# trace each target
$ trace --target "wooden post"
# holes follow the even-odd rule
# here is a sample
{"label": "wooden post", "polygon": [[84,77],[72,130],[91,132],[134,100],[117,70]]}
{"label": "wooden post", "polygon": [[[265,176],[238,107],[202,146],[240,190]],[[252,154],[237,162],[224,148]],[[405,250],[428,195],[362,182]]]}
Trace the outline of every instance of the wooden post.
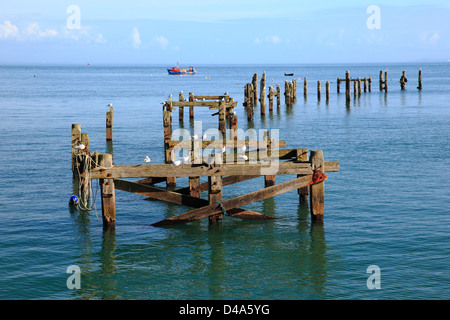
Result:
{"label": "wooden post", "polygon": [[[193,140],[192,143],[191,156],[191,160],[193,164],[200,164],[201,162],[202,141],[197,140]],[[201,191],[199,190],[200,182],[200,177],[189,177],[189,192],[190,196],[198,198],[200,198],[201,194]]]}
{"label": "wooden post", "polygon": [[[271,142],[270,131],[265,131],[264,134],[264,140],[266,141],[267,151],[267,156],[270,157],[271,157],[271,147],[272,149]],[[264,176],[265,182],[265,187],[269,187],[275,185],[275,180],[276,176],[274,175],[266,175]]]}
{"label": "wooden post", "polygon": [[252,105],[253,107],[256,106],[257,98],[257,89],[258,87],[257,82],[257,77],[258,79],[257,73],[254,73],[252,81],[252,85],[253,85],[252,89],[253,99],[253,103]]}
{"label": "wooden post", "polygon": [[305,77],[304,80],[304,97],[308,96],[307,95],[307,77]]}
{"label": "wooden post", "polygon": [[367,90],[367,78],[365,78],[363,79],[364,83],[364,91],[366,94]]}
{"label": "wooden post", "polygon": [[281,104],[281,89],[279,85],[277,85],[277,109],[279,109]]}
{"label": "wooden post", "polygon": [[71,141],[72,153],[72,170],[74,174],[77,171],[75,167],[75,159],[77,154],[77,150],[73,148],[79,145],[81,141],[81,124],[72,124],[72,137]]}
{"label": "wooden post", "polygon": [[293,102],[295,102],[297,98],[296,91],[297,93],[297,80],[295,79],[294,78],[292,82],[293,88],[292,93],[293,95],[292,100],[293,98]]}
{"label": "wooden post", "polygon": [[225,140],[226,124],[226,120],[225,122],[226,116],[225,118],[226,109],[226,105],[224,102],[220,102],[219,105],[219,130],[222,134],[222,140]]}
{"label": "wooden post", "polygon": [[422,71],[420,67],[418,74],[418,84],[417,89],[422,90]]}
{"label": "wooden post", "polygon": [[113,129],[113,107],[110,107],[110,111],[106,113],[106,141],[112,141]]}
{"label": "wooden post", "polygon": [[[172,130],[172,100],[170,97],[163,107],[163,123],[164,137],[165,159],[165,163],[168,164],[172,163],[172,149],[167,142],[171,140]],[[176,177],[167,177],[166,182],[167,186],[176,186]]]}
{"label": "wooden post", "polygon": [[[115,194],[114,179],[99,179],[101,194],[102,216],[104,230],[105,229],[114,228],[115,226],[116,215],[115,202]],[[110,167],[113,165],[112,156],[111,154],[101,154],[99,158],[100,166],[105,167]]]}
{"label": "wooden post", "polygon": [[327,103],[329,101],[330,89],[330,83],[328,80],[326,83],[326,99]]}
{"label": "wooden post", "polygon": [[83,151],[88,155],[90,154],[89,147],[89,138],[88,133],[81,133],[81,145],[82,143],[85,147],[85,149]]}
{"label": "wooden post", "polygon": [[388,72],[389,71],[385,70],[385,75],[384,84],[384,88],[385,92],[388,92]]}
{"label": "wooden post", "polygon": [[[189,111],[190,119],[194,119],[194,106],[190,106],[189,109]],[[194,94],[195,93],[191,92],[189,94],[189,101],[192,102],[194,101]]]}
{"label": "wooden post", "polygon": [[345,84],[346,82],[346,101],[349,102],[351,100],[350,95],[350,80],[349,71],[346,71]]}
{"label": "wooden post", "polygon": [[[218,202],[222,203],[222,176],[209,176],[208,179],[208,186],[209,184],[208,193],[208,197],[209,203],[210,205],[214,204]],[[209,217],[209,223],[212,224],[218,222],[218,221],[223,219],[223,213],[219,213],[221,214],[217,214],[210,216]]]}
{"label": "wooden post", "polygon": [[337,81],[337,93],[340,93],[340,80],[338,76]]}
{"label": "wooden post", "polygon": [[383,83],[384,85],[383,78],[383,74],[382,70],[380,70],[379,77],[379,90],[382,91],[383,91]]}
{"label": "wooden post", "polygon": [[358,87],[358,96],[362,95],[361,94],[361,79],[362,78],[358,77],[358,85],[357,83]]}
{"label": "wooden post", "polygon": [[400,79],[400,82],[401,90],[405,90],[406,82],[407,82],[406,73],[405,71],[402,71],[402,75]]}
{"label": "wooden post", "polygon": [[369,92],[371,92],[372,80],[372,79],[370,76],[368,80],[369,85],[368,90],[369,88]]}
{"label": "wooden post", "polygon": [[[299,200],[301,204],[307,204],[308,202],[308,198],[309,190],[308,186],[297,189],[298,190]],[[308,160],[308,149],[306,148],[296,149],[296,160],[298,161],[307,162]],[[299,178],[303,175],[297,175],[297,178]]]}
{"label": "wooden post", "polygon": [[273,86],[270,86],[269,89],[268,100],[269,98],[269,111],[272,111],[273,109],[273,100],[274,90]]}
{"label": "wooden post", "polygon": [[317,81],[317,98],[320,102],[321,96],[321,82],[319,81]]}
{"label": "wooden post", "polygon": [[353,81],[354,91],[353,89],[354,93],[354,97],[356,97],[357,93],[357,81]]}
{"label": "wooden post", "polygon": [[[315,184],[310,186],[310,206],[311,218],[313,222],[323,222],[324,208],[324,182],[319,182],[321,183]],[[320,170],[324,173],[324,159],[322,150],[314,150],[316,151],[310,150],[310,157],[311,165],[313,170]]]}
{"label": "wooden post", "polygon": [[[180,106],[179,109],[179,122],[184,122],[184,107]],[[180,91],[179,96],[179,100],[180,102],[184,101],[184,96],[183,91]]]}
{"label": "wooden post", "polygon": [[266,84],[266,76],[265,72],[263,72],[260,82],[260,101],[261,111],[261,115],[264,115],[265,113],[266,95],[266,88],[265,90]]}

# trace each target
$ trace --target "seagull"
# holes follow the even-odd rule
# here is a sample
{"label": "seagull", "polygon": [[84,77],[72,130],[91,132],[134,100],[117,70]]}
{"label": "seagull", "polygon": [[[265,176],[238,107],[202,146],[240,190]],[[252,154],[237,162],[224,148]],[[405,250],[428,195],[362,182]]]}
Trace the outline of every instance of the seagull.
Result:
{"label": "seagull", "polygon": [[198,139],[198,135],[196,134],[192,136],[191,139],[191,140],[195,140]]}
{"label": "seagull", "polygon": [[182,89],[180,92],[181,93],[183,93]]}
{"label": "seagull", "polygon": [[111,107],[112,107],[112,103],[110,103],[106,106]]}
{"label": "seagull", "polygon": [[206,140],[207,136],[207,135],[205,132],[202,137],[202,140]]}
{"label": "seagull", "polygon": [[146,156],[144,160],[144,162],[148,163],[152,160],[148,157],[150,156]]}
{"label": "seagull", "polygon": [[170,100],[172,98],[172,94],[171,93],[168,97]]}
{"label": "seagull", "polygon": [[230,115],[236,115],[236,111],[234,110],[230,112]]}
{"label": "seagull", "polygon": [[228,92],[225,92],[224,95],[227,96],[228,94]]}
{"label": "seagull", "polygon": [[85,149],[85,145],[84,144],[80,144],[80,145],[74,147],[73,149],[78,150],[84,150]]}
{"label": "seagull", "polygon": [[175,162],[174,160],[172,164],[171,162],[171,166],[178,166],[182,163],[181,162],[180,160],[176,160]]}
{"label": "seagull", "polygon": [[186,156],[180,159],[184,162],[182,163],[188,164],[190,159],[190,157],[188,156]]}
{"label": "seagull", "polygon": [[244,152],[246,150],[246,146],[245,145],[239,148],[237,148],[239,152]]}
{"label": "seagull", "polygon": [[239,159],[248,160],[248,157],[245,155],[239,155],[239,157],[238,155]]}

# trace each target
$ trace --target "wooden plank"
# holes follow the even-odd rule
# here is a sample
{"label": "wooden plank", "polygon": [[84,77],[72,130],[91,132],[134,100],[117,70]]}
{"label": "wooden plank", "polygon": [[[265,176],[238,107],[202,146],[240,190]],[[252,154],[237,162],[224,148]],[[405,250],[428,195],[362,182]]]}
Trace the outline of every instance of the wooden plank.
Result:
{"label": "wooden plank", "polygon": [[[157,177],[186,177],[209,176],[219,175],[228,176],[248,176],[261,175],[262,170],[267,170],[272,167],[270,163],[232,163],[234,164],[225,163],[219,168],[203,164],[182,164],[175,166],[164,164],[121,165],[117,165],[110,167],[99,167],[91,170],[90,175],[92,179],[100,179],[111,178],[115,179],[132,178]],[[313,174],[310,163],[292,162],[278,162],[276,174]]]}
{"label": "wooden plank", "polygon": [[237,105],[237,101],[172,101],[171,106],[172,104],[172,107],[202,107],[210,107],[210,109],[218,109],[220,103],[224,103],[226,108],[236,107]]}
{"label": "wooden plank", "polygon": [[223,208],[227,211],[245,205],[268,198],[302,187],[307,186],[312,180],[312,175],[309,175],[269,187],[240,196],[222,201],[222,203],[214,203],[204,207],[197,209],[157,222],[151,225],[156,227],[175,224],[185,223],[223,212]]}
{"label": "wooden plank", "polygon": [[[261,177],[260,175],[257,175],[253,176],[229,176],[223,177],[222,181],[222,185],[225,186],[240,182],[241,182]],[[195,189],[199,192],[207,191],[208,189],[208,182],[203,182],[205,183],[200,183]],[[190,190],[190,186],[185,188],[181,188],[176,190],[175,192],[186,194],[189,194]]]}

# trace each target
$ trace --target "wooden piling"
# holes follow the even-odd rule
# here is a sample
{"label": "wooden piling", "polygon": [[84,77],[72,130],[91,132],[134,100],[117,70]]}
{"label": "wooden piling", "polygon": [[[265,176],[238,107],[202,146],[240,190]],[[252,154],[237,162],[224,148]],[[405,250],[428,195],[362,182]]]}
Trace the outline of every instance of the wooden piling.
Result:
{"label": "wooden piling", "polygon": [[406,82],[407,82],[406,73],[405,71],[402,71],[402,75],[399,82],[400,82],[400,84],[401,90],[405,90]]}
{"label": "wooden piling", "polygon": [[[192,163],[196,164],[200,164],[201,162],[202,141],[196,140],[192,141],[191,158]],[[201,194],[201,191],[199,190],[200,182],[200,177],[198,176],[196,177],[189,177],[189,192],[190,196],[198,198],[200,198]]]}
{"label": "wooden piling", "polygon": [[372,80],[372,79],[370,76],[368,79],[368,88],[369,92],[371,92]]}
{"label": "wooden piling", "polygon": [[274,90],[273,86],[270,86],[269,89],[268,99],[269,101],[269,111],[272,111],[273,109],[273,100]]}
{"label": "wooden piling", "polygon": [[257,79],[258,77],[257,73],[254,73],[252,80],[252,95],[253,103],[252,105],[253,107],[256,106],[256,102],[258,101],[257,93],[258,83]]}
{"label": "wooden piling", "polygon": [[418,84],[417,89],[422,90],[422,72],[421,68],[419,68],[418,75]]}
{"label": "wooden piling", "polygon": [[77,170],[76,166],[75,168],[76,161],[75,161],[77,153],[77,150],[73,148],[77,146],[81,143],[81,124],[72,124],[72,136],[71,140],[72,154],[72,170],[74,174]]}
{"label": "wooden piling", "polygon": [[276,92],[277,100],[277,109],[279,109],[281,105],[281,89],[279,85],[277,85],[277,94]]}
{"label": "wooden piling", "polygon": [[[308,186],[297,189],[298,190],[299,200],[301,204],[307,204],[308,202],[309,189]],[[296,160],[299,161],[304,162],[308,162],[308,149],[306,148],[301,148],[296,150]],[[298,178],[302,177],[302,175],[297,175],[297,179]]]}
{"label": "wooden piling", "polygon": [[81,133],[81,144],[83,144],[85,146],[84,153],[88,155],[90,154],[89,143],[89,137],[88,133]]}
{"label": "wooden piling", "polygon": [[106,141],[112,141],[113,131],[113,107],[110,107],[110,111],[106,113]]}
{"label": "wooden piling", "polygon": [[[103,228],[106,229],[114,228],[115,226],[116,215],[115,200],[115,194],[114,179],[100,179],[99,181],[101,194],[102,216],[103,224]],[[111,154],[101,154],[99,157],[100,167],[110,167],[113,165],[112,156]]]}
{"label": "wooden piling", "polygon": [[[270,131],[265,131],[264,134],[264,139],[266,143],[267,151],[267,157],[271,157],[271,153],[272,149],[271,140]],[[266,175],[264,176],[265,182],[265,187],[269,187],[275,185],[275,181],[276,177],[275,175]]]}
{"label": "wooden piling", "polygon": [[320,102],[321,96],[321,82],[319,81],[317,81],[317,98]]}
{"label": "wooden piling", "polygon": [[328,80],[326,83],[326,99],[327,103],[329,101],[330,91],[330,83]]}
{"label": "wooden piling", "polygon": [[336,82],[337,84],[337,93],[340,93],[340,78],[338,77]]}
{"label": "wooden piling", "polygon": [[294,79],[292,81],[292,98],[293,102],[295,102],[297,98],[297,81],[298,80]]}
{"label": "wooden piling", "polygon": [[304,82],[304,91],[303,89],[304,93],[304,97],[308,96],[307,95],[307,78],[305,75]]}
{"label": "wooden piling", "polygon": [[[222,176],[209,176],[208,179],[208,195],[209,205],[211,205],[222,202],[222,186],[223,188]],[[216,214],[209,216],[209,224],[213,224],[223,219],[223,213],[218,213],[220,214]],[[219,166],[221,165],[217,166],[215,167],[221,167]]]}
{"label": "wooden piling", "polygon": [[266,96],[266,76],[265,72],[263,72],[260,82],[260,100],[261,111],[260,109],[261,115],[265,115]]}
{"label": "wooden piling", "polygon": [[[163,107],[163,123],[164,141],[165,159],[165,163],[168,164],[172,163],[172,150],[168,144],[171,139],[172,133],[172,105],[171,107],[172,100],[170,97]],[[167,177],[166,182],[167,186],[176,186],[176,177]]]}
{"label": "wooden piling", "polygon": [[368,79],[366,78],[363,79],[364,83],[364,91],[366,94],[367,90],[367,85]]}
{"label": "wooden piling", "polygon": [[383,74],[382,70],[380,70],[379,77],[379,90],[382,91],[383,91],[383,90],[384,86],[383,88],[384,83],[383,78]]}
{"label": "wooden piling", "polygon": [[[191,120],[195,119],[194,118],[194,106],[190,106],[189,109],[189,115]],[[192,102],[194,101],[194,94],[195,93],[191,92],[189,94],[189,101]]]}
{"label": "wooden piling", "polygon": [[355,98],[357,95],[357,81],[353,81],[353,85],[354,89],[353,87],[354,91],[353,89],[354,95]]}
{"label": "wooden piling", "polygon": [[346,100],[348,103],[351,99],[350,94],[350,80],[349,71],[346,71],[345,81],[346,85]]}
{"label": "wooden piling", "polygon": [[[324,182],[321,182],[310,186],[310,206],[311,218],[313,222],[323,222],[324,208]],[[324,159],[322,150],[310,150],[310,157],[311,165],[313,170],[320,170],[324,173]]]}
{"label": "wooden piling", "polygon": [[[179,122],[184,122],[184,107],[181,106],[177,108],[179,108]],[[179,94],[179,100],[180,102],[184,101],[184,94],[182,90]]]}
{"label": "wooden piling", "polygon": [[385,92],[388,92],[388,72],[386,69],[384,75],[385,76],[384,83],[384,88]]}
{"label": "wooden piling", "polygon": [[361,78],[358,78],[357,84],[358,90],[358,96],[361,96]]}

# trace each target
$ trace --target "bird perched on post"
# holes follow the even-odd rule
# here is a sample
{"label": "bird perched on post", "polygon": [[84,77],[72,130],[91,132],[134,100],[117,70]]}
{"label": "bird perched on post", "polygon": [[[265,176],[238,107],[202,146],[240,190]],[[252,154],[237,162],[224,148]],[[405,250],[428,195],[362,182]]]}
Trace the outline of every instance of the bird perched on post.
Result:
{"label": "bird perched on post", "polygon": [[150,156],[146,156],[144,160],[144,162],[148,163],[152,160],[148,157]]}
{"label": "bird perched on post", "polygon": [[112,107],[112,103],[110,103],[106,106],[111,107]]}
{"label": "bird perched on post", "polygon": [[80,144],[80,145],[73,147],[73,149],[78,150],[84,150],[85,149],[85,145],[84,144]]}

